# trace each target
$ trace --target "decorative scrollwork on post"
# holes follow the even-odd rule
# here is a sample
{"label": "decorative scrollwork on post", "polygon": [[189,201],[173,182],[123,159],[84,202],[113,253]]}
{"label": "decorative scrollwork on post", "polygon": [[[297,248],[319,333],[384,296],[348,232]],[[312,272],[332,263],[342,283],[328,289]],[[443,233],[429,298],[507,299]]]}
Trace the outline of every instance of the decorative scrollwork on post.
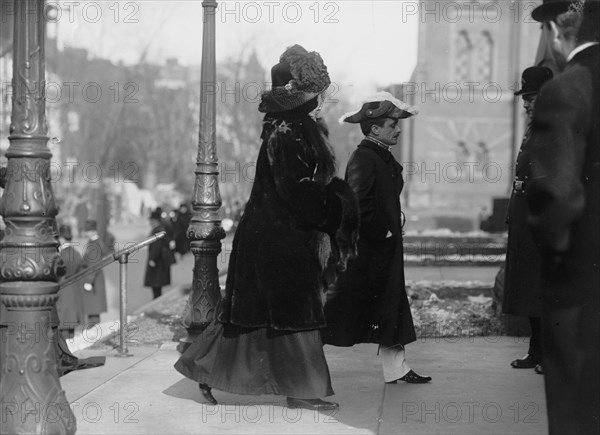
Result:
{"label": "decorative scrollwork on post", "polygon": [[5,192],[0,202],[0,210],[6,225],[6,233],[0,244],[0,412],[3,433],[75,433],[76,422],[58,378],[51,316],[57,299],[58,279],[64,272],[64,265],[58,253],[55,217],[58,211],[51,184],[49,169],[51,154],[47,146],[47,127],[45,111],[45,56],[44,45],[45,33],[44,0],[14,0],[13,87],[12,114],[8,149]]}
{"label": "decorative scrollwork on post", "polygon": [[218,166],[216,134],[216,78],[215,41],[215,17],[217,1],[202,1],[204,11],[202,53],[200,106],[200,130],[192,207],[192,218],[187,234],[191,242],[191,250],[195,257],[192,290],[185,309],[183,322],[188,334],[181,342],[180,351],[185,350],[194,339],[214,318],[216,306],[220,298],[220,292],[217,263],[217,257],[221,251],[221,241],[226,235],[221,225],[219,210],[222,204],[218,181]]}

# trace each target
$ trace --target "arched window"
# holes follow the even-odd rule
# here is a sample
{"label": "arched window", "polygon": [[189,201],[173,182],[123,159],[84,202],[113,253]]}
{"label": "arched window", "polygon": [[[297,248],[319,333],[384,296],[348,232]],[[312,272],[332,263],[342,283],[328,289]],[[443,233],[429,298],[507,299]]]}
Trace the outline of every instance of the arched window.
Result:
{"label": "arched window", "polygon": [[456,43],[456,52],[455,77],[457,82],[461,82],[470,81],[471,71],[471,55],[473,47],[466,30],[462,30],[457,34]]}
{"label": "arched window", "polygon": [[473,76],[476,81],[482,82],[491,81],[492,79],[493,63],[493,49],[494,49],[492,37],[488,31],[483,31],[478,37],[474,48],[473,59],[474,67]]}

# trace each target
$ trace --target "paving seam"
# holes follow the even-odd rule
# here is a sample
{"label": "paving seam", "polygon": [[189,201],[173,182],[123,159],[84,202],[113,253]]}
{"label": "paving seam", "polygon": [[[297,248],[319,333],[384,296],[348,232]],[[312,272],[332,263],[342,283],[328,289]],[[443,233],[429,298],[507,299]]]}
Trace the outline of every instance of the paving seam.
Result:
{"label": "paving seam", "polygon": [[74,399],[69,401],[70,403],[75,402],[83,398],[92,393],[101,387],[110,382],[120,375],[131,369],[132,369],[145,360],[160,351],[160,348],[157,348],[156,350],[145,357],[142,358],[137,362],[133,364],[124,370],[119,372],[113,376],[112,376],[94,388],[82,395]]}

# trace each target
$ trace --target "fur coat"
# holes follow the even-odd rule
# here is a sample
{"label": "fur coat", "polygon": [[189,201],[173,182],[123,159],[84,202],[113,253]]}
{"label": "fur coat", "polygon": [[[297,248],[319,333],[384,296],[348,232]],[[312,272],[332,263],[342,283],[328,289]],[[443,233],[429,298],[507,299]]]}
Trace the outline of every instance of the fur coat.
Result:
{"label": "fur coat", "polygon": [[322,293],[331,285],[338,271],[345,268],[346,260],[355,253],[358,234],[358,205],[355,195],[345,182],[334,177],[335,165],[333,154],[328,144],[325,127],[305,113],[284,112],[276,115],[268,114],[264,118],[261,148],[257,159],[256,174],[251,195],[235,235],[229,265],[225,296],[220,306],[219,321],[245,327],[266,327],[278,330],[299,331],[325,327],[325,320],[322,305]]}

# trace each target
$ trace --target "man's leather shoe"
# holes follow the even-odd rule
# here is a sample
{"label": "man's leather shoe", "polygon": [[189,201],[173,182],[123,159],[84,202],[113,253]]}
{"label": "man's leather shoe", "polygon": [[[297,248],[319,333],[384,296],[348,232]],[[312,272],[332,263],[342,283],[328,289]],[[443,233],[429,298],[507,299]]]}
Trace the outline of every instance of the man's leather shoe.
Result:
{"label": "man's leather shoe", "polygon": [[532,357],[528,354],[523,358],[519,359],[517,359],[511,362],[511,366],[514,368],[524,368],[522,369],[535,368],[540,362],[541,364],[541,359]]}
{"label": "man's leather shoe", "polygon": [[[409,383],[416,384],[429,383],[432,379],[432,378],[428,376],[421,376],[417,374],[411,369],[407,374],[402,377],[398,379],[399,380]],[[395,380],[390,382],[386,382],[386,384],[394,384],[398,382]]]}
{"label": "man's leather shoe", "polygon": [[212,394],[211,389],[207,384],[199,383],[199,388],[202,394],[206,401],[213,405],[217,405],[218,403],[217,401]]}
{"label": "man's leather shoe", "polygon": [[542,363],[535,365],[534,371],[538,374],[544,375],[544,371]]}
{"label": "man's leather shoe", "polygon": [[302,399],[287,397],[287,406],[293,409],[300,408],[318,411],[324,411],[335,410],[339,408],[339,404],[334,402],[330,402],[324,401],[320,399]]}

